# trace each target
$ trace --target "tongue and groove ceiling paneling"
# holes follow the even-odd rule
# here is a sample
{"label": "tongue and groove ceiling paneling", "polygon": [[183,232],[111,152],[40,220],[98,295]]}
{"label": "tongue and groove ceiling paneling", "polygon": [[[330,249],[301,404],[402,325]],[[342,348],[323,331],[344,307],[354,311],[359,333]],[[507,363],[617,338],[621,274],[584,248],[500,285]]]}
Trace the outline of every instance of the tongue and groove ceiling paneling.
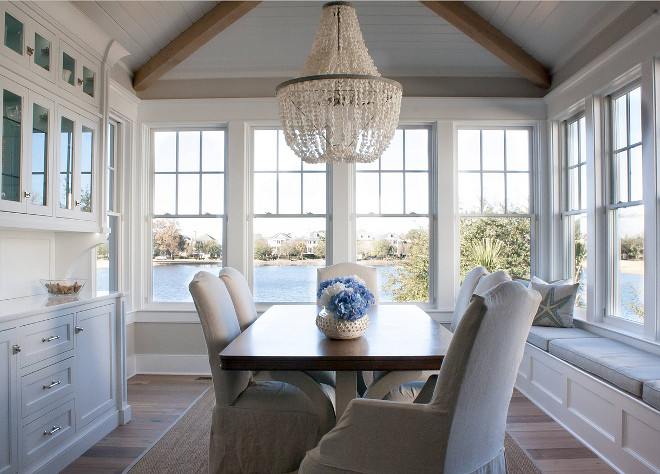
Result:
{"label": "tongue and groove ceiling paneling", "polygon": [[[514,70],[419,2],[406,1],[402,2],[354,2],[366,44],[381,74],[394,77],[441,77],[445,76],[494,77],[521,77]],[[198,79],[292,77],[298,74],[311,48],[320,17],[322,2],[287,2],[265,1],[230,26],[162,77],[162,79]],[[627,9],[633,2],[575,1],[471,2],[467,5],[501,31],[551,71],[559,67]],[[145,2],[85,1],[73,3],[110,36],[118,40],[132,55],[123,59],[129,70],[136,71],[219,2],[177,1]]]}

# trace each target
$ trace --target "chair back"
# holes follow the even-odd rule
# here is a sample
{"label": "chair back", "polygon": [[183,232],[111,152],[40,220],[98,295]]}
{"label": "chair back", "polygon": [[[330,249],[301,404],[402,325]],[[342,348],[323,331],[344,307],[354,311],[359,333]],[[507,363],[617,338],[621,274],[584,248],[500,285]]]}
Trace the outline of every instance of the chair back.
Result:
{"label": "chair back", "polygon": [[450,329],[454,333],[463,314],[468,306],[473,293],[480,279],[489,273],[484,266],[478,266],[469,271],[466,275],[460,287],[456,301]]}
{"label": "chair back", "polygon": [[251,325],[258,317],[252,293],[244,276],[237,270],[231,267],[225,267],[220,270],[219,277],[224,283],[228,290],[235,309],[241,332]]}
{"label": "chair back", "polygon": [[431,404],[448,413],[452,419],[444,465],[444,472],[472,472],[497,457],[503,448],[507,412],[528,333],[541,298],[538,292],[526,288],[518,282],[506,281],[480,296],[474,296],[457,328],[441,368]]}
{"label": "chair back", "polygon": [[249,371],[223,371],[220,364],[219,353],[240,334],[240,329],[232,301],[225,284],[217,277],[211,273],[202,271],[197,273],[189,285],[189,289],[194,301],[200,320],[206,341],[216,400],[216,404],[226,406],[232,403],[248,385],[251,375]]}
{"label": "chair back", "polygon": [[377,269],[375,268],[347,262],[345,263],[340,263],[325,267],[317,268],[317,285],[323,281],[328,279],[349,276],[356,275],[365,281],[365,286],[373,293],[375,300],[375,304],[379,303]]}

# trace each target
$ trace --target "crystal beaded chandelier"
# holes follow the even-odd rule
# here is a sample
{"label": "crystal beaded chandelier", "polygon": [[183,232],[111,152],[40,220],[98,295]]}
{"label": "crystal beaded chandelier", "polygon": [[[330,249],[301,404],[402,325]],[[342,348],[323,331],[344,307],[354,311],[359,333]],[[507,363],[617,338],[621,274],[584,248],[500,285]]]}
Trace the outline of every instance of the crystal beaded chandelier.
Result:
{"label": "crystal beaded chandelier", "polygon": [[287,144],[306,163],[336,162],[371,162],[379,158],[389,145],[398,123],[403,88],[398,82],[381,77],[368,53],[359,26],[355,9],[350,3],[338,1],[325,4],[316,37],[311,52],[304,65],[300,77],[282,83],[276,89],[282,126]]}

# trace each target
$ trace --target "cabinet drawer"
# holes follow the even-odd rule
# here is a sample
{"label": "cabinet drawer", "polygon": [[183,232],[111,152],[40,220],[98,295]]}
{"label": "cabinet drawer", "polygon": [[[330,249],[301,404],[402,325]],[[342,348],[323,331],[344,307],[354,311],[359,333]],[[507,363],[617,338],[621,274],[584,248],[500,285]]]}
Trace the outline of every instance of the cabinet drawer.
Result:
{"label": "cabinet drawer", "polygon": [[19,339],[21,348],[20,359],[20,366],[22,368],[73,349],[73,344],[74,314],[72,313],[21,327]]}
{"label": "cabinet drawer", "polygon": [[52,452],[53,447],[67,440],[75,434],[74,421],[74,399],[70,400],[25,426],[20,431],[21,470],[24,471],[30,465],[36,461],[43,458]]}
{"label": "cabinet drawer", "polygon": [[21,378],[21,409],[22,419],[60,398],[74,391],[73,374],[74,358],[72,357],[63,361],[44,368]]}

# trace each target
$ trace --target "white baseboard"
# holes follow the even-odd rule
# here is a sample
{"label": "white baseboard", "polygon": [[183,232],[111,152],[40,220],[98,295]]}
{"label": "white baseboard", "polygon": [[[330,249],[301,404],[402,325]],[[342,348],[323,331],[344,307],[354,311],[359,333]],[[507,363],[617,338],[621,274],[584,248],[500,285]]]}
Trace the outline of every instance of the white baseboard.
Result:
{"label": "white baseboard", "polygon": [[127,357],[126,362],[126,368],[127,378],[130,378],[137,374],[137,370],[136,366],[137,362],[136,359],[136,355],[132,355]]}
{"label": "white baseboard", "polygon": [[[127,370],[129,374],[158,374],[181,375],[211,375],[209,361],[207,355],[183,355],[161,354],[136,354],[128,358],[127,365]],[[135,362],[128,362],[133,358]]]}

